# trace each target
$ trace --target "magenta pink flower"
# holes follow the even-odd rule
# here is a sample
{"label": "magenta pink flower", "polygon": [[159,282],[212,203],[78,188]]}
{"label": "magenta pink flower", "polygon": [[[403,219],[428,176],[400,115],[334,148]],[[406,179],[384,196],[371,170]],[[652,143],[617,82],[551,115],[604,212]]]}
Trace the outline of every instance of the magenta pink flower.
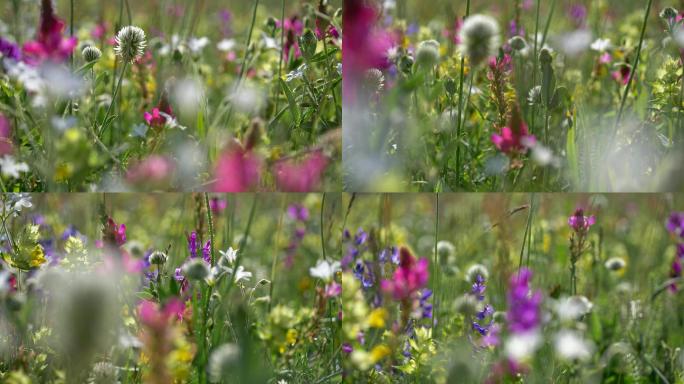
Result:
{"label": "magenta pink flower", "polygon": [[611,77],[616,81],[625,86],[628,82],[631,74],[631,68],[629,65],[623,64],[620,69],[611,73]]}
{"label": "magenta pink flower", "polygon": [[152,155],[132,166],[128,169],[126,176],[127,181],[134,184],[143,183],[150,183],[166,181],[174,170],[175,167],[173,162],[164,156],[158,155]]}
{"label": "magenta pink flower", "polygon": [[215,171],[216,181],[212,189],[216,192],[244,192],[256,189],[259,185],[263,160],[259,155],[250,150],[246,150],[237,143],[231,143],[219,158]]}
{"label": "magenta pink flower", "polygon": [[522,123],[516,130],[515,127],[503,127],[500,134],[492,134],[491,139],[497,149],[506,154],[522,153],[523,154],[527,152],[528,148],[534,145],[536,141],[535,136],[529,134],[528,128],[526,124]]}
{"label": "magenta pink flower", "polygon": [[174,118],[173,111],[170,105],[163,95],[157,107],[153,108],[152,112],[144,112],[144,118],[147,123],[150,127],[159,129],[165,127],[166,123]]}
{"label": "magenta pink flower", "polygon": [[311,154],[301,161],[288,160],[276,163],[274,166],[274,173],[278,190],[285,192],[308,192],[317,189],[322,175],[328,164],[328,158],[320,151],[316,151]]}
{"label": "magenta pink flower", "polygon": [[52,61],[58,63],[64,62],[71,54],[77,43],[77,37],[71,37],[65,38],[62,36],[65,26],[63,21],[56,17],[52,4],[52,0],[42,0],[42,6],[39,30],[35,41],[30,41],[24,44],[23,49],[23,53],[24,61],[32,65],[38,65],[45,61]]}
{"label": "magenta pink flower", "polygon": [[343,42],[343,66],[344,70],[343,83],[343,96],[345,100],[354,101],[354,89],[362,80],[366,70],[370,68],[387,69],[390,65],[388,58],[388,51],[393,45],[391,34],[379,28],[375,25],[379,15],[376,9],[363,0],[347,0],[344,5],[343,14],[343,21],[345,28]]}
{"label": "magenta pink flower", "polygon": [[139,319],[144,326],[155,329],[162,329],[174,318],[181,320],[185,309],[185,304],[177,299],[171,299],[162,308],[156,303],[150,300],[144,300],[139,303],[137,309]]}
{"label": "magenta pink flower", "polygon": [[381,287],[384,293],[391,294],[396,301],[404,301],[413,298],[417,292],[427,284],[429,276],[428,265],[428,261],[425,257],[417,260],[405,246],[400,249],[400,262],[399,267],[395,270],[392,280],[382,280]]}
{"label": "magenta pink flower", "polygon": [[221,199],[217,197],[212,197],[214,198],[210,199],[209,205],[211,210],[214,214],[219,214],[223,212],[227,207],[228,203],[225,199]]}
{"label": "magenta pink flower", "polygon": [[576,232],[580,233],[584,233],[588,231],[591,226],[595,224],[596,220],[595,216],[584,216],[584,210],[581,208],[577,208],[573,215],[568,218],[568,225]]}
{"label": "magenta pink flower", "polygon": [[2,156],[13,153],[13,144],[11,140],[11,130],[10,121],[4,115],[0,114],[0,156]]}
{"label": "magenta pink flower", "polygon": [[[285,39],[285,43],[283,49],[284,58],[286,62],[289,62],[291,53],[293,53],[295,59],[301,57],[301,50],[298,41],[304,30],[304,25],[300,19],[296,16],[289,19],[285,19],[284,25]],[[281,28],[282,23],[278,20],[276,23],[277,28]]]}

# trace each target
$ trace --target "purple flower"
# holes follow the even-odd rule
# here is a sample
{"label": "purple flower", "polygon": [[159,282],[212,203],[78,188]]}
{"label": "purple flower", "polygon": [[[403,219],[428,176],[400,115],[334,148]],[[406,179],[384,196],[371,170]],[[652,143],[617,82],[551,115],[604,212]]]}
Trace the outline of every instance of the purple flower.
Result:
{"label": "purple flower", "polygon": [[291,219],[300,221],[304,222],[309,219],[309,213],[308,209],[304,206],[299,204],[293,204],[288,207],[288,215]]}
{"label": "purple flower", "polygon": [[472,286],[471,293],[477,297],[479,301],[485,300],[484,299],[484,293],[486,289],[485,281],[483,277],[482,276],[478,274],[475,280],[476,280],[474,284]]}
{"label": "purple flower", "polygon": [[357,246],[361,245],[365,243],[368,237],[368,234],[361,228],[360,227],[355,236],[354,242]]}
{"label": "purple flower", "polygon": [[668,231],[679,236],[684,236],[684,212],[672,212],[666,223],[666,227]]}
{"label": "purple flower", "polygon": [[433,293],[431,289],[424,289],[419,300],[419,305],[421,309],[422,318],[428,319],[433,317],[433,305],[428,302]]}
{"label": "purple flower", "polygon": [[211,263],[211,242],[209,241],[208,240],[202,249],[202,252],[203,258],[207,263]]}
{"label": "purple flower", "polygon": [[507,294],[508,311],[506,316],[509,330],[513,333],[525,333],[536,330],[539,326],[541,321],[541,314],[540,307],[542,300],[542,295],[540,291],[531,292],[529,284],[533,272],[526,268],[522,268],[518,274],[512,276],[509,282],[509,288]]}
{"label": "purple flower", "polygon": [[197,256],[198,244],[197,233],[193,231],[188,237],[188,249],[192,258],[196,258]]}
{"label": "purple flower", "polygon": [[582,208],[578,208],[573,215],[568,218],[568,224],[575,232],[580,233],[586,233],[591,226],[595,224],[596,221],[595,216],[584,216],[584,211]]}
{"label": "purple flower", "polygon": [[0,52],[4,58],[8,58],[18,62],[21,58],[21,51],[19,47],[11,42],[0,37]]}
{"label": "purple flower", "polygon": [[569,11],[570,17],[575,23],[577,27],[582,27],[585,23],[587,15],[587,10],[585,6],[581,4],[575,4],[571,6]]}

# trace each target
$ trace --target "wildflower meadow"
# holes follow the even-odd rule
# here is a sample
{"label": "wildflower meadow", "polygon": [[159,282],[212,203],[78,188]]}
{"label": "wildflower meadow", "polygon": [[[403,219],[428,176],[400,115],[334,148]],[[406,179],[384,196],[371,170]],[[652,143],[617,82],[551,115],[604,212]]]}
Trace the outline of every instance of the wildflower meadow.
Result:
{"label": "wildflower meadow", "polygon": [[128,194],[93,194],[3,195],[0,216],[2,231],[0,271],[0,382],[9,383],[341,383],[340,304],[341,285],[339,280],[340,212],[339,196],[318,194],[239,195],[209,195],[200,193],[148,195]]}
{"label": "wildflower meadow", "polygon": [[682,195],[432,194],[354,195],[345,195],[345,231],[343,235],[342,282],[342,341],[344,374],[349,383],[680,383],[684,379],[682,271]]}
{"label": "wildflower meadow", "polygon": [[261,191],[307,192],[338,189],[341,137],[341,1],[262,0],[233,2],[209,1],[139,1],[13,0],[0,3],[0,185],[3,191],[39,192],[134,191],[203,191],[226,192]]}
{"label": "wildflower meadow", "polygon": [[682,170],[682,22],[681,3],[674,1],[549,0],[431,1],[429,6],[418,0],[374,1],[350,0],[345,2],[344,149],[344,187],[346,191],[407,192],[415,191],[438,192],[461,191],[611,192],[680,191]]}

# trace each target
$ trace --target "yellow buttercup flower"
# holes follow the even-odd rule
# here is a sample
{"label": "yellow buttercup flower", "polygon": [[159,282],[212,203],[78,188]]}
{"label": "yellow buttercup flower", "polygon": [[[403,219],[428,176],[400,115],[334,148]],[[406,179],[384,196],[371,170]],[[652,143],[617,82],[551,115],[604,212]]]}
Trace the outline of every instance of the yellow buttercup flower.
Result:
{"label": "yellow buttercup flower", "polygon": [[385,319],[387,318],[388,314],[386,308],[375,308],[369,315],[368,319],[368,323],[369,327],[374,328],[384,328],[386,325]]}
{"label": "yellow buttercup flower", "polygon": [[389,347],[383,344],[382,344],[375,347],[371,350],[370,354],[371,362],[372,360],[374,364],[381,360],[387,356],[391,353],[391,351]]}

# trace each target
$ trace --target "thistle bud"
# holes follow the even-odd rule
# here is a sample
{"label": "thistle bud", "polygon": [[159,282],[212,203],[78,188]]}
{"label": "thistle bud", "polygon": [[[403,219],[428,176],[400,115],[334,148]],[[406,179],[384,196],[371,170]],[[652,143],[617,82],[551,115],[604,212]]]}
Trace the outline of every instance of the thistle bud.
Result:
{"label": "thistle bud", "polygon": [[300,43],[304,57],[307,59],[311,59],[315,54],[318,41],[313,31],[308,28],[300,38]]}
{"label": "thistle bud", "polygon": [[509,44],[511,48],[517,51],[521,51],[524,50],[527,46],[525,39],[520,36],[514,36],[509,40]]}
{"label": "thistle bud", "polygon": [[166,254],[164,252],[160,251],[156,251],[151,254],[149,258],[149,262],[154,265],[160,265],[165,264],[168,258]]}
{"label": "thistle bud", "polygon": [[209,276],[209,269],[206,263],[201,259],[192,259],[184,264],[182,268],[183,275],[190,280],[201,281],[205,279]]}

